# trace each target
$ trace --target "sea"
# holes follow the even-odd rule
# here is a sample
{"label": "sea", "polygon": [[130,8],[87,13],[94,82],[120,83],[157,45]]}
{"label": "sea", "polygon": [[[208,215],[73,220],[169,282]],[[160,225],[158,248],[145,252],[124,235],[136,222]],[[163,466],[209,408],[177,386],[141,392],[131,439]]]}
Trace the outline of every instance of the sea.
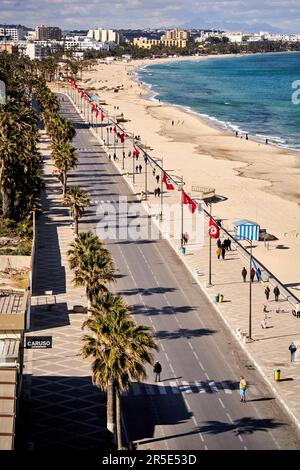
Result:
{"label": "sea", "polygon": [[182,107],[186,110],[200,115],[212,124],[232,132],[248,133],[250,138],[260,141],[268,139],[273,145],[294,149],[299,153],[300,149],[300,52],[257,54],[244,56],[209,58],[202,61],[177,61],[145,66],[137,72],[138,79],[144,83],[151,89],[150,98],[155,100]]}

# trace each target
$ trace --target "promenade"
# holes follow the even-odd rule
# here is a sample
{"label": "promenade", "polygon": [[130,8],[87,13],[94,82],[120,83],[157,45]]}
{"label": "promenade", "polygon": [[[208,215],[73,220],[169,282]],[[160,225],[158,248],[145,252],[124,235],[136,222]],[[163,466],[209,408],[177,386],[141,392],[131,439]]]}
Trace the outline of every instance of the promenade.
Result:
{"label": "promenade", "polygon": [[43,172],[45,187],[42,197],[43,214],[37,220],[36,259],[33,283],[33,292],[31,305],[31,326],[26,336],[52,336],[53,349],[37,350],[27,349],[25,353],[24,385],[23,389],[29,405],[29,426],[26,445],[33,450],[66,448],[76,450],[97,449],[105,444],[106,430],[106,396],[92,385],[89,362],[82,359],[79,355],[82,334],[81,325],[86,318],[86,314],[74,312],[74,305],[86,306],[85,289],[72,287],[72,274],[69,269],[67,259],[67,250],[73,239],[70,217],[67,208],[62,205],[61,186],[56,176],[52,175],[54,167],[50,159],[49,142],[47,135],[42,130],[40,146],[43,157]]}

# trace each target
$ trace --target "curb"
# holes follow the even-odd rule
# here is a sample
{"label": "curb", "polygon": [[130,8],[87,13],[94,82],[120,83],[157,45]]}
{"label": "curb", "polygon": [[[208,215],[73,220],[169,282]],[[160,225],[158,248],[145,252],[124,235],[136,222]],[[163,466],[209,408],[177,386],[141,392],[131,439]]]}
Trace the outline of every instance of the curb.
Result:
{"label": "curb", "polygon": [[[225,316],[223,314],[219,307],[213,301],[208,291],[199,280],[193,270],[187,263],[184,257],[171,242],[170,239],[163,236],[160,226],[158,221],[151,217],[151,218],[156,225],[163,239],[167,241],[169,245],[180,259],[200,287],[202,291],[218,313],[221,318],[233,337],[237,340],[236,335]],[[243,342],[239,341],[238,342],[248,357],[253,363],[276,397],[279,403],[284,410],[290,417],[299,430],[300,432],[300,421],[282,398],[273,384],[264,372],[262,368],[256,361]],[[126,176],[113,160],[111,160],[115,167],[129,187],[135,196],[137,196],[136,190]],[[109,151],[108,147],[104,146],[100,137],[95,133],[93,128],[90,126],[90,130],[94,136],[99,140],[102,147],[106,153]],[[65,94],[70,100],[78,112],[78,113],[85,121],[85,117],[81,114],[76,105],[66,92],[58,92]],[[151,216],[151,213],[148,206],[141,199],[141,203],[146,212]]]}

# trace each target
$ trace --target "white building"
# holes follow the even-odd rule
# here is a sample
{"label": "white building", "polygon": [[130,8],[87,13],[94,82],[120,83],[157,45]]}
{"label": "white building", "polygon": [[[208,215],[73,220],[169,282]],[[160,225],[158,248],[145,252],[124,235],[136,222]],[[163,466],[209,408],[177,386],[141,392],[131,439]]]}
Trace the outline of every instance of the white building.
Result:
{"label": "white building", "polygon": [[103,28],[99,28],[95,29],[92,29],[88,31],[87,37],[96,41],[103,42],[109,42],[119,44],[120,40],[119,34],[116,32],[112,30],[102,29]]}
{"label": "white building", "polygon": [[22,28],[18,27],[11,28],[9,27],[5,27],[5,25],[1,25],[0,28],[0,37],[3,36],[1,37],[5,36],[7,39],[11,39],[13,41],[18,41],[24,39],[26,35],[26,31]]}

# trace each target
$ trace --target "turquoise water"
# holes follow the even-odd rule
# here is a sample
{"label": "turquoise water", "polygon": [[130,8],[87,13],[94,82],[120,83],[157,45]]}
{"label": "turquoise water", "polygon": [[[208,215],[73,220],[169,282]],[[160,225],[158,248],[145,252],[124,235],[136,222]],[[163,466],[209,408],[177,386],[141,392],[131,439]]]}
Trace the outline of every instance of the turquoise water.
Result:
{"label": "turquoise water", "polygon": [[292,103],[292,94],[296,92],[292,87],[292,83],[296,80],[300,80],[300,52],[295,53],[265,54],[228,58],[214,58],[196,62],[185,61],[151,65],[138,71],[138,76],[143,82],[150,86],[155,96],[165,102],[184,107],[189,110],[205,116],[216,123],[233,131],[237,130],[247,133],[258,140],[264,140],[268,138],[271,143],[300,150],[300,106]]}

